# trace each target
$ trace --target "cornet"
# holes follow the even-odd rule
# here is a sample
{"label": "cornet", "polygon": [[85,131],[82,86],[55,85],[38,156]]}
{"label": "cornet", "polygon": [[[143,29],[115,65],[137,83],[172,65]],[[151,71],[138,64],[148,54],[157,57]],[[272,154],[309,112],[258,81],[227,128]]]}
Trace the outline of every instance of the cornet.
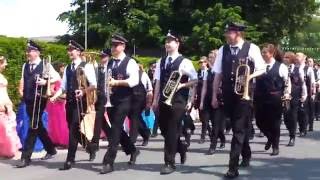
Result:
{"label": "cornet", "polygon": [[172,106],[172,101],[173,97],[178,89],[182,75],[179,71],[173,71],[171,74],[167,83],[163,90],[163,96],[168,99],[166,99],[165,104]]}

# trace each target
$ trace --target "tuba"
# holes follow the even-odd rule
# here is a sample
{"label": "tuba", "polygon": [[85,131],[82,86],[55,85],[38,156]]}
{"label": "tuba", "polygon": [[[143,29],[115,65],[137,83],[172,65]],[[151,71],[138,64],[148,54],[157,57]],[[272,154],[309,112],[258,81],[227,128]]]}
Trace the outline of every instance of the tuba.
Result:
{"label": "tuba", "polygon": [[[36,84],[35,91],[33,108],[32,112],[31,123],[31,128],[34,129],[38,129],[39,123],[42,117],[40,115],[40,108],[42,104],[42,98],[47,98],[51,96],[52,96],[51,90],[50,87],[50,76],[51,60],[51,56],[49,55],[48,57],[43,59],[43,70],[41,74],[36,74],[35,77],[36,82],[41,78],[47,79],[47,85],[46,90],[44,88],[44,86],[39,86],[41,85]],[[45,90],[46,92],[45,95],[43,94]]]}
{"label": "tuba", "polygon": [[240,99],[248,101],[250,100],[249,91],[249,84],[251,79],[250,76],[251,70],[249,64],[248,65],[249,58],[247,57],[248,58],[239,59],[239,63],[236,69],[234,91],[237,95],[241,95],[243,97]]}
{"label": "tuba", "polygon": [[168,106],[172,106],[172,101],[173,97],[177,91],[179,86],[182,75],[179,71],[173,71],[170,76],[168,81],[167,82],[162,92],[164,97],[167,98],[165,102]]}

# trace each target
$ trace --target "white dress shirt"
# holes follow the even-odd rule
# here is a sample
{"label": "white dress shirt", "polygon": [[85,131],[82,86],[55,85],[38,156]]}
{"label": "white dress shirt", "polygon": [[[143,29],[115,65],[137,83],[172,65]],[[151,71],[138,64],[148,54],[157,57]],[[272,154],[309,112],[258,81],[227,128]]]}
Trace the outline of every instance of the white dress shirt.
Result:
{"label": "white dress shirt", "polygon": [[[53,79],[57,80],[61,79],[61,78],[58,72],[54,69],[52,65],[50,63],[49,71],[51,79]],[[30,61],[27,63],[31,64],[29,65],[34,64],[33,70],[34,69],[41,63],[41,60],[39,56],[34,62],[30,63]],[[21,79],[23,83],[24,74],[24,71],[26,63],[24,63],[22,67],[22,74]]]}
{"label": "white dress shirt", "polygon": [[[90,86],[98,87],[97,86],[96,74],[95,72],[94,65],[89,63],[87,63],[84,68],[84,73],[88,81]],[[67,89],[67,79],[66,72],[67,68],[65,68],[62,80],[62,86],[61,84],[62,91],[66,91]],[[81,64],[82,60],[79,58],[75,60],[71,63],[74,63],[74,68],[77,69],[77,67]],[[72,66],[72,64],[69,64],[69,66]]]}
{"label": "white dress shirt", "polygon": [[[306,71],[307,75],[305,76],[309,77],[311,84],[314,84],[315,82],[315,77],[314,72],[312,67],[308,67],[307,69],[307,73]],[[304,68],[307,66],[304,64],[302,64],[301,67],[304,71]]]}
{"label": "white dress shirt", "polygon": [[[288,67],[282,63],[281,62],[279,69],[279,75],[283,80],[284,82],[288,81],[288,83],[291,83],[291,81],[287,79],[290,77],[288,77],[289,73]],[[270,66],[269,67],[269,69],[270,71],[273,67],[276,61],[273,57],[270,63],[265,63],[266,67]],[[289,88],[287,88],[286,91],[286,93],[290,94],[291,93],[291,89]],[[291,88],[291,85],[290,86]]]}
{"label": "white dress shirt", "polygon": [[[179,67],[179,71],[182,72],[183,72],[183,74],[188,76],[189,78],[189,80],[197,80],[197,73],[192,63],[189,59],[184,58],[181,63]],[[161,72],[161,59],[157,62],[155,72],[155,80],[160,80]],[[180,56],[182,55],[178,53],[175,53],[169,56],[169,54],[166,59],[165,66],[166,67],[169,62],[169,59],[171,56],[172,60],[171,64],[172,63]]]}
{"label": "white dress shirt", "polygon": [[[127,66],[126,70],[128,78],[124,80],[128,83],[128,84],[130,88],[131,88],[139,84],[139,75],[138,77],[139,71],[139,67],[134,59],[131,58],[128,63]],[[118,67],[119,67],[121,63],[122,63],[126,56],[126,54],[124,53],[120,53],[122,54],[118,57],[120,61],[118,65]],[[113,68],[115,65],[115,60],[112,65]]]}
{"label": "white dress shirt", "polygon": [[[249,47],[248,57],[253,60],[255,67],[255,71],[262,70],[266,69],[265,68],[265,64],[263,59],[261,55],[260,48],[256,45],[252,43],[250,43],[250,49]],[[222,65],[223,51],[223,47],[225,46],[223,46],[219,48],[214,65],[213,64],[212,72],[218,73],[218,74],[222,73]],[[240,49],[242,49],[244,42],[244,40],[241,40],[239,43],[232,47],[237,47]]]}

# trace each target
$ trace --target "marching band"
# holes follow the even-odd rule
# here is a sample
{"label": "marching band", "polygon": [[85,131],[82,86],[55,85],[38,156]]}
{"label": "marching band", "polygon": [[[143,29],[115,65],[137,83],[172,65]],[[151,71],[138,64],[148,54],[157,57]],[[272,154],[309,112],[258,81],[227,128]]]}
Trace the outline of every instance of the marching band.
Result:
{"label": "marching band", "polygon": [[[30,165],[32,153],[36,138],[40,138],[47,153],[41,160],[53,159],[57,152],[42,122],[41,118],[48,100],[54,102],[65,94],[66,102],[66,118],[69,130],[69,142],[66,160],[60,170],[70,170],[75,164],[75,157],[79,142],[89,155],[89,160],[93,161],[99,148],[101,129],[107,135],[108,147],[102,162],[101,174],[111,173],[114,169],[114,164],[117,154],[119,143],[126,155],[130,155],[128,165],[133,166],[141,153],[135,145],[139,133],[143,139],[142,146],[147,146],[150,137],[155,136],[158,132],[151,132],[141,115],[144,110],[148,114],[152,109],[156,114],[157,124],[164,139],[163,151],[164,155],[164,163],[160,170],[160,174],[164,175],[173,173],[176,169],[175,157],[179,152],[181,164],[185,164],[187,159],[187,152],[190,145],[190,137],[194,128],[193,122],[188,119],[191,108],[198,109],[202,126],[199,144],[205,143],[205,139],[207,132],[211,141],[207,154],[212,156],[216,152],[218,141],[220,139],[220,149],[225,148],[226,141],[225,132],[227,125],[231,127],[233,133],[229,158],[229,168],[225,175],[226,179],[239,176],[238,167],[248,167],[252,157],[250,143],[252,136],[252,118],[256,120],[256,125],[267,139],[265,146],[266,151],[272,148],[271,156],[279,155],[280,128],[283,120],[290,137],[288,146],[295,146],[297,126],[299,126],[300,137],[306,136],[308,131],[314,131],[313,121],[319,117],[319,88],[320,71],[313,59],[302,53],[285,52],[279,61],[278,54],[278,48],[273,44],[265,44],[261,46],[262,50],[256,45],[244,39],[246,26],[235,23],[229,23],[225,30],[226,43],[217,50],[212,50],[207,57],[202,57],[199,62],[200,70],[196,71],[191,61],[179,52],[182,40],[175,32],[169,31],[165,39],[166,56],[159,59],[148,74],[138,62],[125,53],[126,46],[128,42],[122,35],[114,34],[111,41],[111,49],[104,49],[99,53],[91,53],[85,52],[81,44],[71,40],[66,50],[71,62],[65,69],[61,79],[58,72],[53,69],[50,57],[40,60],[41,48],[37,43],[30,40],[27,44],[27,54],[28,60],[22,67],[22,93],[30,120],[30,126],[21,157],[17,167],[22,168]],[[63,83],[54,95],[50,91],[50,85],[59,80]],[[130,118],[130,129],[127,133],[123,126],[126,118]],[[0,107],[0,113],[6,112],[6,108]],[[99,63],[95,62],[96,57],[100,58]],[[241,154],[242,160],[239,164]]]}

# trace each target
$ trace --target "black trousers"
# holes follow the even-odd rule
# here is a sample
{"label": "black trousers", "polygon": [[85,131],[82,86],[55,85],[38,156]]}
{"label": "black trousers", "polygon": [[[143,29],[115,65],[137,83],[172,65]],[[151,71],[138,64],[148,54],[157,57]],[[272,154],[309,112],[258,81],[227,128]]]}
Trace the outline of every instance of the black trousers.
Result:
{"label": "black trousers", "polygon": [[278,96],[272,96],[267,99],[261,98],[263,99],[258,99],[255,103],[255,116],[257,125],[261,131],[267,138],[270,143],[271,141],[272,147],[277,149],[279,148],[280,132],[281,121],[282,109],[282,104],[281,97],[280,95]]}
{"label": "black trousers", "polygon": [[94,127],[94,132],[93,137],[91,141],[90,146],[91,150],[96,151],[99,149],[99,143],[101,131],[102,129],[104,132],[107,136],[109,139],[109,135],[108,132],[110,132],[110,128],[106,121],[104,114],[105,114],[105,103],[99,102],[95,105],[96,115]]}
{"label": "black trousers", "polygon": [[[44,109],[45,109],[47,100],[42,98],[43,99],[38,98],[37,97],[35,105],[36,104],[34,107],[34,102],[26,102],[26,110],[29,117],[30,122],[30,126],[28,130],[28,133],[25,144],[23,148],[21,159],[31,160],[30,159],[35,145],[36,139],[38,136],[42,142],[47,153],[51,154],[55,153],[55,148],[51,140],[48,135],[47,131],[44,126],[42,122],[42,116]],[[32,123],[33,111],[35,108],[34,123],[33,123],[35,126],[37,121],[38,123],[38,128],[36,129],[32,129]],[[39,105],[39,101],[41,101],[40,106]]]}
{"label": "black trousers", "polygon": [[110,131],[108,134],[109,138],[109,147],[105,155],[103,160],[103,164],[113,164],[115,160],[117,153],[119,142],[122,146],[123,150],[126,154],[127,155],[134,153],[136,151],[136,147],[135,147],[127,133],[124,131],[123,126],[124,121],[130,110],[130,101],[120,101],[122,102],[113,103],[113,107],[107,108],[107,111],[111,125]]}
{"label": "black trousers", "polygon": [[185,111],[186,103],[178,103],[173,102],[172,107],[167,105],[160,101],[159,106],[159,125],[161,132],[161,133],[164,138],[164,160],[165,164],[169,164],[174,165],[175,163],[175,156],[177,152],[182,153],[187,151],[187,146],[180,140],[180,136],[181,124]]}
{"label": "black trousers", "polygon": [[216,148],[218,138],[220,139],[221,143],[225,143],[225,137],[224,133],[225,125],[225,119],[223,111],[224,110],[220,107],[216,109],[213,109],[208,103],[202,111],[203,121],[207,121],[207,122],[211,121],[211,123],[212,127],[208,128],[209,132],[209,135],[211,143],[211,147]]}
{"label": "black trousers", "polygon": [[306,124],[305,120],[306,120],[305,116],[306,116],[304,108],[304,105],[302,108],[300,100],[297,98],[293,98],[290,103],[290,108],[288,111],[284,112],[284,121],[287,128],[288,129],[290,138],[295,138],[296,134],[297,127],[297,123],[299,122],[300,130],[306,129]]}
{"label": "black trousers", "polygon": [[238,97],[234,97],[229,100],[230,101],[225,101],[224,110],[226,116],[231,118],[230,119],[231,125],[232,127],[233,135],[231,143],[231,147],[229,165],[229,169],[232,170],[237,170],[239,165],[239,159],[241,153],[243,160],[250,160],[251,158],[251,150],[249,144],[249,136],[250,130],[249,125],[251,122],[251,118],[252,106],[250,101],[245,101],[239,100],[239,98]]}
{"label": "black trousers", "polygon": [[141,112],[142,113],[145,107],[146,101],[146,94],[144,93],[142,94],[137,94],[133,95],[131,104],[129,116],[128,116],[131,121],[130,130],[130,137],[132,142],[135,143],[137,139],[138,135],[138,132],[143,138],[144,140],[149,139],[150,134],[150,130],[148,129],[146,124],[143,120],[142,116]]}
{"label": "black trousers", "polygon": [[203,110],[200,110],[199,108],[199,112],[200,120],[202,124],[201,133],[200,137],[201,139],[205,139],[205,137],[207,133],[208,132],[209,132],[209,136],[211,139],[211,135],[210,133],[212,132],[212,128],[209,123],[210,117],[210,111],[209,109],[210,107],[203,105],[205,106]]}
{"label": "black trousers", "polygon": [[306,111],[307,117],[306,117],[309,128],[313,128],[314,121],[315,115],[315,101],[310,97],[312,96],[308,96],[307,98],[306,105]]}
{"label": "black trousers", "polygon": [[155,114],[155,120],[152,132],[152,134],[156,135],[158,133],[159,123],[159,109],[153,109],[153,110]]}
{"label": "black trousers", "polygon": [[[68,123],[69,133],[69,141],[68,148],[67,161],[69,161],[74,162],[77,149],[79,143],[84,147],[86,147],[89,143],[88,139],[85,136],[85,135],[80,132],[80,123],[83,119],[83,114],[81,114],[81,110],[77,108],[77,102],[75,101],[70,101],[66,103],[66,118]],[[87,107],[85,102],[83,102],[83,112],[86,112]],[[79,116],[80,113],[80,118]]]}

